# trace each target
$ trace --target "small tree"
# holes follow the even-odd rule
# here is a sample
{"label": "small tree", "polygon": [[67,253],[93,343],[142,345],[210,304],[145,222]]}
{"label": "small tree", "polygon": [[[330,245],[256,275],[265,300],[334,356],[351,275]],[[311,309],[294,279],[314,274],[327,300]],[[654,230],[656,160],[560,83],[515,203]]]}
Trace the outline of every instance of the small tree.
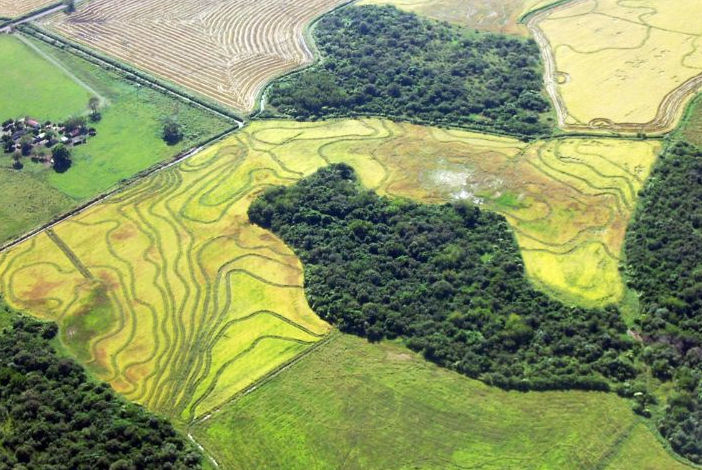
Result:
{"label": "small tree", "polygon": [[24,156],[28,156],[31,152],[33,145],[33,139],[31,135],[25,134],[19,139],[21,154]]}
{"label": "small tree", "polygon": [[3,149],[5,153],[12,153],[14,150],[14,142],[11,136],[7,134],[3,135],[1,140]]}
{"label": "small tree", "polygon": [[16,170],[20,170],[24,167],[20,160],[22,155],[19,151],[15,151],[13,155],[13,163],[12,168]]}
{"label": "small tree", "polygon": [[73,13],[75,10],[75,0],[63,0],[63,4],[66,5],[66,12],[69,13]]}
{"label": "small tree", "polygon": [[86,119],[82,116],[74,116],[65,121],[63,124],[66,132],[69,133],[77,129],[83,128],[86,123]]}
{"label": "small tree", "polygon": [[52,151],[53,165],[54,170],[58,173],[62,173],[68,170],[72,164],[70,151],[65,145],[59,144],[54,147]]}
{"label": "small tree", "polygon": [[182,128],[174,119],[170,119],[165,122],[163,129],[163,133],[162,136],[164,141],[169,145],[174,145],[181,141],[183,137]]}
{"label": "small tree", "polygon": [[100,121],[101,117],[101,113],[99,112],[100,108],[100,99],[94,96],[89,99],[88,106],[90,113],[90,117],[91,121],[96,122]]}

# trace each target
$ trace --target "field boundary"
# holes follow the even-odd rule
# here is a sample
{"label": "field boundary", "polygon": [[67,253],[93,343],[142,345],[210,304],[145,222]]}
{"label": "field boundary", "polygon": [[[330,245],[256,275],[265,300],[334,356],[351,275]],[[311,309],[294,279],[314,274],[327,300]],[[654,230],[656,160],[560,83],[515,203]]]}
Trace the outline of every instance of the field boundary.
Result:
{"label": "field boundary", "polygon": [[33,24],[24,24],[17,27],[18,31],[33,37],[55,47],[60,47],[67,52],[71,53],[107,70],[116,70],[124,74],[126,79],[130,79],[139,84],[145,85],[192,105],[209,111],[230,121],[242,123],[246,122],[244,117],[224,107],[211,102],[204,97],[196,96],[184,90],[177,86],[143,71],[130,66],[116,59],[109,57],[90,48],[74,42],[60,35],[50,32],[45,29]]}
{"label": "field boundary", "polygon": [[171,158],[158,163],[128,178],[121,181],[111,189],[99,195],[84,202],[73,209],[32,230],[5,243],[0,246],[0,254],[52,228],[65,220],[77,215],[83,212],[114,195],[119,193],[143,179],[154,174],[178,164],[190,158],[198,153],[206,147],[236,132],[243,127],[243,122],[238,125],[228,129],[202,142],[198,145],[183,151]]}
{"label": "field boundary", "polygon": [[702,89],[702,74],[691,77],[674,89],[667,93],[659,104],[654,119],[644,123],[616,122],[606,118],[593,118],[586,124],[566,124],[566,120],[569,115],[567,106],[558,90],[558,82],[557,77],[558,71],[553,48],[548,38],[539,25],[544,18],[553,12],[587,0],[560,0],[554,3],[544,6],[526,14],[520,20],[529,29],[541,52],[544,69],[544,85],[556,112],[559,127],[565,131],[586,132],[592,132],[605,131],[630,134],[646,134],[656,136],[665,136],[675,131],[679,122],[690,99]]}
{"label": "field boundary", "polygon": [[45,6],[34,10],[24,14],[18,17],[12,18],[6,18],[4,17],[0,18],[0,32],[6,28],[12,27],[14,25],[30,20],[34,17],[53,10],[60,11],[65,9],[65,5],[62,1],[58,1]]}

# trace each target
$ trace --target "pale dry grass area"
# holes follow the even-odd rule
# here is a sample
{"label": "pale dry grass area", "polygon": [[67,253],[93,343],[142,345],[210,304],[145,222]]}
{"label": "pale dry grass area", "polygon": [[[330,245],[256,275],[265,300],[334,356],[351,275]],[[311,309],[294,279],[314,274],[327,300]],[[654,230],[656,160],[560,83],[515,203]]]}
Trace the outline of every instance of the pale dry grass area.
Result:
{"label": "pale dry grass area", "polygon": [[0,0],[0,17],[11,18],[17,17],[31,12],[45,6],[57,2],[50,0]]}
{"label": "pale dry grass area", "polygon": [[345,0],[310,0],[302,2],[287,0],[176,0],[128,0],[117,2],[110,0],[93,0],[80,6],[77,12],[70,15],[58,14],[42,21],[42,25],[69,38],[227,106],[243,112],[253,111],[256,98],[261,90],[271,79],[312,62],[313,55],[305,40],[305,29],[314,18],[340,4]]}
{"label": "pale dry grass area", "polygon": [[544,35],[548,43],[546,55],[555,61],[556,88],[563,110],[563,126],[572,128],[596,127],[633,131],[666,131],[672,129],[680,117],[684,105],[702,85],[702,52],[700,48],[702,32],[702,2],[687,2],[663,0],[575,0],[541,14],[534,22],[535,33]]}
{"label": "pale dry grass area", "polygon": [[528,31],[525,26],[519,24],[519,18],[530,11],[544,6],[554,2],[556,0],[362,0],[359,5],[393,5],[400,9],[441,21],[446,21],[475,29],[510,34],[527,35]]}

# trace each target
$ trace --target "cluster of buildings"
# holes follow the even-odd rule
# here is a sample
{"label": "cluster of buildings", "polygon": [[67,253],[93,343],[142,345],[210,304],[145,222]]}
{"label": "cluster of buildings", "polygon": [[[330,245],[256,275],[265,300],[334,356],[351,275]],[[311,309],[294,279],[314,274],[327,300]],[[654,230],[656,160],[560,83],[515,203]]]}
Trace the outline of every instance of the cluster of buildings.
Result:
{"label": "cluster of buildings", "polygon": [[42,123],[30,118],[21,118],[16,120],[10,119],[2,123],[2,129],[0,133],[0,141],[5,153],[19,152],[24,155],[36,154],[35,150],[43,148],[49,149],[59,143],[69,146],[74,146],[86,143],[88,138],[96,135],[96,129],[87,127],[83,119],[72,119],[63,124],[59,124],[48,122]]}

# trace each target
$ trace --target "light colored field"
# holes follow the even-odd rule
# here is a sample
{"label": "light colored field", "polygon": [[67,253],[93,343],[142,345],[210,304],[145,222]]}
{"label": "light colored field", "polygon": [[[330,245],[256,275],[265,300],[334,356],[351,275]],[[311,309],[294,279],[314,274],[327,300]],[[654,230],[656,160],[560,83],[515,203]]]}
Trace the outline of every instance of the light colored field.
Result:
{"label": "light colored field", "polygon": [[162,413],[185,420],[205,414],[317,341],[329,328],[312,313],[304,298],[301,264],[281,241],[247,222],[246,209],[259,192],[270,185],[291,183],[331,162],[345,161],[356,167],[363,183],[383,194],[413,198],[430,204],[465,197],[504,214],[516,231],[529,274],[538,283],[559,296],[589,305],[618,300],[623,290],[616,265],[623,235],[638,190],[656,154],[657,142],[614,139],[564,139],[527,145],[507,138],[372,120],[341,120],[322,123],[256,122],[227,140],[97,206],[2,255],[0,262],[0,286],[8,303],[39,316],[57,320],[62,327],[62,341],[80,360],[129,398]]}
{"label": "light colored field", "polygon": [[63,35],[230,107],[243,111],[252,111],[257,94],[267,82],[277,76],[311,62],[314,56],[305,42],[304,33],[306,27],[314,18],[340,4],[344,0],[311,0],[303,2],[292,2],[288,0],[239,0],[231,1],[215,0],[204,2],[197,0],[128,0],[117,2],[110,0],[95,0],[80,6],[77,12],[70,15],[58,14],[42,21],[43,25]]}
{"label": "light colored field", "polygon": [[676,461],[663,447],[646,425],[633,414],[628,403],[613,394],[574,391],[534,393],[506,392],[434,366],[401,346],[389,343],[371,344],[362,339],[338,335],[272,380],[191,428],[191,433],[213,453],[223,469],[242,470],[257,468],[295,470],[323,470],[334,468],[361,470],[435,470],[458,469],[509,470],[682,470],[693,468]]}
{"label": "light colored field", "polygon": [[547,84],[560,109],[561,126],[573,129],[601,128],[628,131],[658,132],[672,130],[681,114],[684,105],[702,84],[702,53],[699,48],[702,40],[702,2],[672,2],[668,0],[574,0],[535,16],[530,22],[530,27],[539,41],[547,61]]}
{"label": "light colored field", "polygon": [[52,3],[56,3],[55,1],[47,0],[0,0],[0,17],[13,18],[26,14]]}
{"label": "light colored field", "polygon": [[446,21],[475,29],[512,34],[528,35],[527,28],[518,22],[519,18],[524,14],[532,10],[553,3],[557,0],[362,0],[359,5],[369,4],[378,5],[389,4],[401,9],[441,21]]}

